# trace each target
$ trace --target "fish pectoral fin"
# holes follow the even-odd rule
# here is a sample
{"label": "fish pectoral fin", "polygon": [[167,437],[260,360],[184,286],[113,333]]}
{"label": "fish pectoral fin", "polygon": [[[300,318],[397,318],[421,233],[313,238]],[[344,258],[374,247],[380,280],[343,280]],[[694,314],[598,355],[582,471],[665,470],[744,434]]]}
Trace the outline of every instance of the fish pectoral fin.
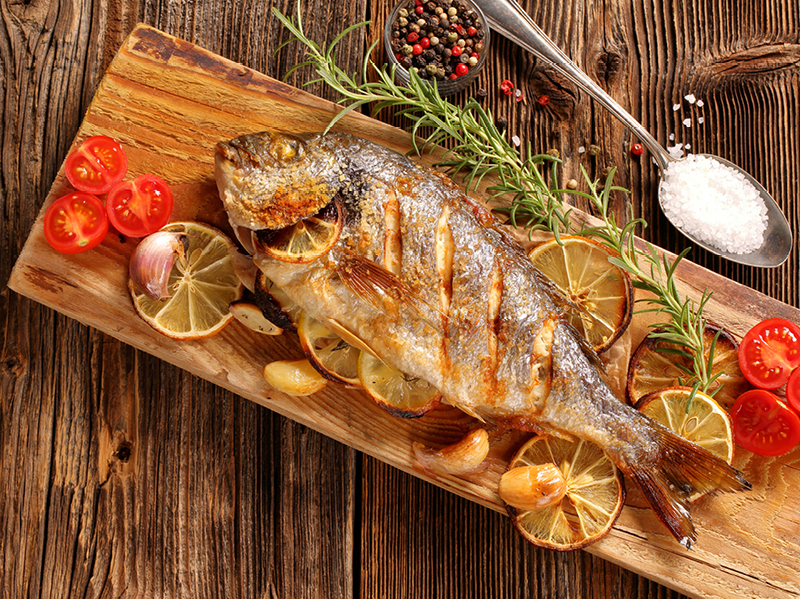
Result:
{"label": "fish pectoral fin", "polygon": [[398,276],[373,261],[355,253],[344,251],[340,255],[336,265],[336,271],[344,285],[355,295],[378,310],[387,313],[395,312],[400,306],[408,307],[424,322],[437,330],[441,331],[441,323],[431,318],[431,315],[439,315],[438,310],[432,307],[407,286]]}
{"label": "fish pectoral fin", "polygon": [[654,465],[629,464],[622,469],[641,489],[657,516],[678,541],[688,548],[696,542],[695,530],[689,510],[691,496],[697,492],[710,494],[748,490],[752,488],[740,472],[722,459],[681,437],[657,423],[653,423],[656,433],[659,448],[658,463]]}

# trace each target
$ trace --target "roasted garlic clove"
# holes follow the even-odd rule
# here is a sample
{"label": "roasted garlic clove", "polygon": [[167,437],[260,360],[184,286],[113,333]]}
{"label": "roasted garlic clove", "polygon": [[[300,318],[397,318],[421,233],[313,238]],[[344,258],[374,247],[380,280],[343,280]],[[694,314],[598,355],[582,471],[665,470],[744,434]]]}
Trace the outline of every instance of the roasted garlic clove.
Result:
{"label": "roasted garlic clove", "polygon": [[485,468],[484,461],[488,453],[489,447],[488,434],[484,428],[475,428],[468,433],[461,440],[440,450],[431,449],[418,442],[414,442],[412,446],[417,459],[426,471],[455,475],[464,475],[477,472]]}
{"label": "roasted garlic clove", "polygon": [[264,377],[268,384],[278,391],[293,396],[303,396],[310,395],[319,391],[326,387],[326,381],[307,359],[299,359],[297,360],[281,360],[272,362],[266,365],[263,372]]}
{"label": "roasted garlic clove", "polygon": [[566,481],[561,470],[552,463],[537,465],[516,467],[504,473],[500,480],[498,491],[501,498],[506,504],[522,510],[536,510],[559,503],[566,493]]}

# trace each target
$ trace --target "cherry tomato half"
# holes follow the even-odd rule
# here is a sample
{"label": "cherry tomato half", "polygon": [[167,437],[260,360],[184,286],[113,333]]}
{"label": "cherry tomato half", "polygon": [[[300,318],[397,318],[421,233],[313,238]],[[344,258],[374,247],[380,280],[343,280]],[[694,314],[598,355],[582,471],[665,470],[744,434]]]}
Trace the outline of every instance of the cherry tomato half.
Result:
{"label": "cherry tomato half", "polygon": [[131,237],[143,237],[157,231],[169,221],[173,207],[173,194],[167,183],[154,174],[141,175],[134,180],[121,183],[116,186],[109,192],[106,204],[110,223],[122,234]]}
{"label": "cherry tomato half", "polygon": [[100,135],[87,138],[76,150],[69,154],[65,162],[65,173],[69,181],[76,189],[95,194],[101,194],[107,192],[124,178],[127,171],[127,157],[120,144],[112,138]]}
{"label": "cherry tomato half", "polygon": [[800,327],[787,319],[775,318],[762,321],[752,328],[744,337],[739,348],[739,361],[743,374],[753,385],[766,389],[775,389],[786,383],[792,371],[800,365]]}
{"label": "cherry tomato half", "polygon": [[787,383],[786,390],[786,397],[787,401],[793,410],[800,415],[800,367],[792,373]]}
{"label": "cherry tomato half", "polygon": [[800,442],[800,417],[780,402],[776,395],[766,390],[754,389],[742,394],[736,401],[730,413],[735,441],[742,447],[762,456],[779,456],[791,450]]}
{"label": "cherry tomato half", "polygon": [[108,231],[108,221],[105,209],[101,201],[93,195],[83,192],[75,192],[57,199],[47,210],[44,219],[44,233],[47,240],[53,248],[63,253],[74,254],[86,251],[96,246],[102,242]]}

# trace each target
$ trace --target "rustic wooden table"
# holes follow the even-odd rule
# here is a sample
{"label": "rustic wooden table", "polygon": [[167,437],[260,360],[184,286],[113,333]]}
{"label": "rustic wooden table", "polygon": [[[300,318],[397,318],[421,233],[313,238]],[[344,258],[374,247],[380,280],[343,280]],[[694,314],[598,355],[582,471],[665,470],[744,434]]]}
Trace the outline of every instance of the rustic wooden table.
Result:
{"label": "rustic wooden table", "polygon": [[[13,293],[5,286],[12,268],[108,63],[136,23],[143,22],[279,79],[301,56],[296,46],[273,52],[288,37],[269,9],[294,13],[293,0],[262,3],[243,0],[68,2],[33,0],[1,3],[0,68],[3,112],[0,184],[0,323],[0,592],[4,597],[159,596],[397,596],[677,597],[678,593],[585,552],[556,554],[523,543],[503,517],[388,466]],[[562,48],[665,143],[688,143],[693,150],[717,153],[743,166],[772,191],[796,230],[800,216],[800,138],[797,131],[800,96],[800,6],[796,0],[685,0],[676,4],[636,0],[545,2],[530,0],[523,5]],[[628,131],[564,80],[503,39],[496,38],[491,59],[476,86],[487,90],[486,107],[509,120],[509,132],[541,150],[559,149],[568,173],[585,164],[595,177],[611,166],[618,166],[617,183],[630,189],[634,212],[651,224],[644,237],[676,252],[687,244],[656,210],[655,170],[646,156],[631,157]],[[300,7],[310,37],[328,42],[349,24],[371,19],[374,24],[353,35],[339,53],[340,64],[353,72],[385,21],[390,5],[382,0],[330,2],[307,0]],[[755,270],[726,263],[702,251],[692,251],[691,260],[799,308],[797,248],[778,270]],[[498,90],[503,78],[520,86],[526,100],[518,103]],[[334,100],[331,90],[313,83],[310,92]],[[298,85],[313,78],[301,69],[289,81]],[[591,158],[577,149],[596,144],[600,153]],[[683,99],[690,92],[705,102],[702,108]],[[551,98],[546,108],[535,102],[544,93]]]}

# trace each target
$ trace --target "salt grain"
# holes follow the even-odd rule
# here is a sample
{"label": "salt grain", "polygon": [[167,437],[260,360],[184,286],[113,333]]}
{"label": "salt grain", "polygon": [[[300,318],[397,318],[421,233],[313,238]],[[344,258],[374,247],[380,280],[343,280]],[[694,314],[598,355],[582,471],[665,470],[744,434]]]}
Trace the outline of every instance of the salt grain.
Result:
{"label": "salt grain", "polygon": [[673,104],[673,111],[677,112],[680,108],[680,104]]}
{"label": "salt grain", "polygon": [[520,138],[517,136],[515,134],[512,138],[512,140],[515,146],[519,146],[520,144]]}
{"label": "salt grain", "polygon": [[691,127],[691,125],[692,123],[690,118],[687,118],[682,121],[682,122],[685,127]]}
{"label": "salt grain", "polygon": [[692,94],[691,93],[685,96],[684,95],[685,100],[690,104],[694,104],[696,101],[696,97]]}
{"label": "salt grain", "polygon": [[699,125],[700,124],[704,123],[704,117],[698,117],[697,121],[698,121]]}
{"label": "salt grain", "polygon": [[763,245],[768,218],[766,206],[757,189],[739,172],[707,156],[691,155],[684,159],[673,163],[665,170],[660,189],[660,199],[666,215],[675,226],[708,245],[729,253],[742,254],[753,252]]}
{"label": "salt grain", "polygon": [[702,100],[698,100],[696,103],[697,108],[698,107],[702,107],[704,106],[704,102]]}
{"label": "salt grain", "polygon": [[580,146],[578,149],[579,154],[581,154],[585,153],[586,150],[584,146]]}

